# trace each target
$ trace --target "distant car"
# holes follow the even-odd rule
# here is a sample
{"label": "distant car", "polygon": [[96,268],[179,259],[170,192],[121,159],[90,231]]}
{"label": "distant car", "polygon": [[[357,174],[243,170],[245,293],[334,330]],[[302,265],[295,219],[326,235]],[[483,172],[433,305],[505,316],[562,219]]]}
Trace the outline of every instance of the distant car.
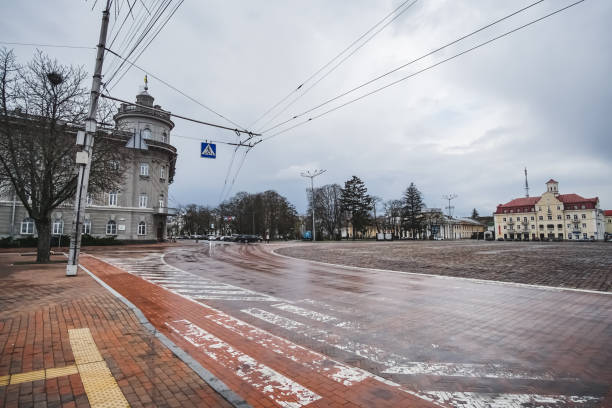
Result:
{"label": "distant car", "polygon": [[219,239],[220,241],[231,242],[235,241],[235,238],[232,236],[221,236]]}
{"label": "distant car", "polygon": [[445,239],[442,237],[434,237],[434,240],[441,241]]}
{"label": "distant car", "polygon": [[218,240],[218,239],[219,238],[214,235],[210,235],[206,238],[211,241]]}
{"label": "distant car", "polygon": [[237,241],[240,242],[244,243],[255,242],[262,242],[262,238],[256,235],[251,235],[246,234],[238,236]]}

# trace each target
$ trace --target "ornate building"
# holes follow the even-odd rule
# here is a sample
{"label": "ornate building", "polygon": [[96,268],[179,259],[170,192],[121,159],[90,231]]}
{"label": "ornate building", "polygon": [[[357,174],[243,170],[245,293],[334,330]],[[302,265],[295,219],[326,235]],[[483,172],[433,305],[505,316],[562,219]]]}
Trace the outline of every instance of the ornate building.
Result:
{"label": "ornate building", "polygon": [[[171,144],[170,133],[174,126],[168,111],[163,111],[159,105],[154,105],[154,99],[145,87],[136,97],[136,105],[122,104],[114,117],[116,127],[112,132],[114,138],[119,139],[124,147],[126,161],[114,164],[124,170],[124,179],[120,189],[87,197],[87,206],[84,213],[82,232],[93,236],[104,237],[115,237],[120,240],[163,240],[166,236],[166,218],[174,211],[168,208],[168,188],[175,174],[176,150]],[[12,236],[18,238],[37,235],[34,224],[29,218],[24,208],[9,190],[0,200],[0,237]],[[58,207],[52,214],[52,231],[54,235],[70,234],[73,211],[73,203],[67,202]]]}
{"label": "ornate building", "polygon": [[496,237],[508,240],[541,240],[545,239],[566,240],[603,240],[605,231],[603,211],[599,207],[599,198],[585,198],[577,194],[559,194],[558,182],[552,179],[546,183],[547,189],[541,196],[533,197],[516,198],[505,204],[499,204],[494,214]]}

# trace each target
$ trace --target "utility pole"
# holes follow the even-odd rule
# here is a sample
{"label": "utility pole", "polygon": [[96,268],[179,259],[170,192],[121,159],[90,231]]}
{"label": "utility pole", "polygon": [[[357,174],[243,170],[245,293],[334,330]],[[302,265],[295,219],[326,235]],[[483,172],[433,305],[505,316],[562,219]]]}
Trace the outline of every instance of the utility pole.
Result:
{"label": "utility pole", "polygon": [[316,241],[315,222],[315,197],[313,179],[327,171],[325,170],[315,170],[311,173],[309,169],[309,171],[300,173],[302,177],[310,178],[311,184],[312,204],[312,239],[314,243]]}
{"label": "utility pole", "polygon": [[[457,195],[453,193],[453,194],[444,195],[442,198],[448,201],[448,205],[446,208],[448,211],[448,220],[447,224],[448,228],[446,229],[450,229],[451,224],[452,212],[453,208],[454,210],[454,206],[451,206],[451,201],[459,196],[457,196]],[[455,239],[451,235],[450,230],[449,233],[449,238]]]}
{"label": "utility pole", "polygon": [[96,116],[100,91],[103,64],[110,12],[111,0],[107,0],[103,13],[100,31],[99,42],[97,46],[97,54],[90,96],[90,102],[88,116],[85,122],[85,130],[84,135],[81,131],[77,136],[77,144],[83,145],[83,150],[77,153],[77,157],[76,161],[78,168],[78,175],[74,206],[73,230],[71,238],[66,276],[76,276],[77,274],[81,242],[81,213],[86,203],[91,162],[92,151],[97,124]]}

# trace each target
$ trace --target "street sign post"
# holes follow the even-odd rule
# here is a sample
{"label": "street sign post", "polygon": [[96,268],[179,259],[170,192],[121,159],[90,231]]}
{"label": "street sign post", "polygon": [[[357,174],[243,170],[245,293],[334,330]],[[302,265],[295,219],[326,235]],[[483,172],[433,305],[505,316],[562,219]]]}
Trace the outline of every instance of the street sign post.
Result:
{"label": "street sign post", "polygon": [[215,159],[216,157],[216,144],[212,143],[202,142],[201,145],[201,157],[204,158],[210,158]]}

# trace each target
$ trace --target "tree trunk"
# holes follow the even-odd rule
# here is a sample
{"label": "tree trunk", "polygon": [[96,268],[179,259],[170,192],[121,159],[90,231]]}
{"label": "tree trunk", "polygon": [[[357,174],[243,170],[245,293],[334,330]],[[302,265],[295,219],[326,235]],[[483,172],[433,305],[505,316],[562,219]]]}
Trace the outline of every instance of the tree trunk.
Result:
{"label": "tree trunk", "polygon": [[41,263],[48,263],[50,260],[50,249],[51,227],[51,219],[43,219],[41,220],[37,220],[35,221],[38,237],[37,253],[37,257],[36,262]]}

